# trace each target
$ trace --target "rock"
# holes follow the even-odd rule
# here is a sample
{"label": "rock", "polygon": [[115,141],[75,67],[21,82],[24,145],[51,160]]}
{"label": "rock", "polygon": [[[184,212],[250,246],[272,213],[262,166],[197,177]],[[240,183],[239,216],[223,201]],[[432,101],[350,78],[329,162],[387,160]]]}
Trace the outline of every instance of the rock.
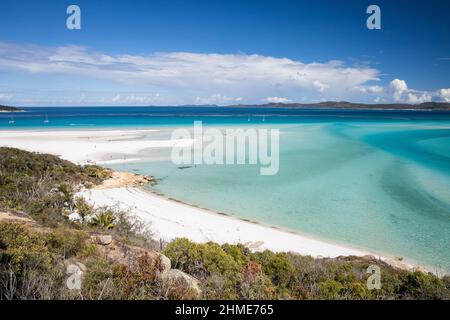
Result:
{"label": "rock", "polygon": [[171,262],[169,258],[159,252],[149,251],[139,247],[128,245],[112,240],[109,245],[102,245],[96,240],[97,248],[108,260],[134,268],[136,266],[137,258],[145,256],[149,260],[148,263],[154,265],[158,264],[159,276],[165,275],[171,268]]}
{"label": "rock", "polygon": [[169,258],[162,254],[158,252],[150,251],[144,251],[141,255],[137,255],[137,259],[139,259],[145,261],[147,266],[149,266],[153,267],[156,273],[156,277],[161,278],[165,277],[171,269],[171,262]]}
{"label": "rock", "polygon": [[165,274],[171,271],[171,263],[170,259],[166,256],[162,254],[158,253],[156,254],[159,254],[159,257],[162,268],[161,273],[161,275]]}
{"label": "rock", "polygon": [[97,243],[105,246],[111,244],[112,240],[112,236],[110,235],[97,235],[96,238]]}
{"label": "rock", "polygon": [[82,263],[75,260],[69,259],[67,260],[65,260],[64,263],[65,267],[67,268],[73,265],[74,265],[79,268],[82,273],[86,272],[87,271],[87,267]]}
{"label": "rock", "polygon": [[[40,228],[40,227],[32,218],[27,215],[23,213],[4,212],[0,211],[0,222],[10,222],[22,224],[29,226],[33,228]],[[46,228],[42,228],[40,229],[44,229]]]}
{"label": "rock", "polygon": [[107,189],[121,187],[136,187],[148,184],[154,183],[155,181],[153,177],[136,174],[127,172],[123,172],[113,171],[112,176],[108,179],[104,180],[101,184],[95,187],[97,189]]}
{"label": "rock", "polygon": [[166,276],[171,270],[171,262],[169,258],[162,254],[158,252],[146,251],[143,256],[149,260],[149,263],[153,264],[157,267],[158,271],[158,275],[157,276],[162,278]]}
{"label": "rock", "polygon": [[168,286],[173,286],[180,285],[193,293],[196,296],[193,298],[197,299],[200,297],[202,292],[199,285],[199,281],[193,277],[180,270],[176,269],[172,269],[162,278]]}

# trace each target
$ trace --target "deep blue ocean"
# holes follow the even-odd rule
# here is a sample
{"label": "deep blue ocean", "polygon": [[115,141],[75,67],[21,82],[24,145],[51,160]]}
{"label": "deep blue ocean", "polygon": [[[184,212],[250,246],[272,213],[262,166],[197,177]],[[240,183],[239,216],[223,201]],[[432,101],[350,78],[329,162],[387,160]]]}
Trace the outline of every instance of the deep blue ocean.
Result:
{"label": "deep blue ocean", "polygon": [[[49,128],[85,128],[128,127],[167,126],[192,124],[194,120],[201,120],[206,124],[239,124],[246,122],[287,123],[337,121],[366,121],[370,122],[383,121],[397,121],[401,122],[406,120],[417,121],[450,121],[450,112],[411,111],[361,110],[336,110],[281,108],[266,108],[256,107],[252,108],[226,107],[206,107],[184,106],[182,107],[34,107],[24,108],[27,112],[19,113],[0,113],[0,129]],[[48,122],[44,123],[47,118]]]}

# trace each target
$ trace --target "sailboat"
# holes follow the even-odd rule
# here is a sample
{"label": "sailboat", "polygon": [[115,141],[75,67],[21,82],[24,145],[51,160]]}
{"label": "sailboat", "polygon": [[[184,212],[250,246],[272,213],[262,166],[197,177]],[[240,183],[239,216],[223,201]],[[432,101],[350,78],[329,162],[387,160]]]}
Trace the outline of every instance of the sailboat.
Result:
{"label": "sailboat", "polygon": [[265,115],[262,116],[262,121],[265,122]]}
{"label": "sailboat", "polygon": [[9,121],[9,124],[14,124],[15,122],[13,117],[11,117]]}
{"label": "sailboat", "polygon": [[248,122],[252,121],[251,120],[249,115],[248,118]]}
{"label": "sailboat", "polygon": [[47,114],[45,117],[44,123],[49,123],[48,116]]}

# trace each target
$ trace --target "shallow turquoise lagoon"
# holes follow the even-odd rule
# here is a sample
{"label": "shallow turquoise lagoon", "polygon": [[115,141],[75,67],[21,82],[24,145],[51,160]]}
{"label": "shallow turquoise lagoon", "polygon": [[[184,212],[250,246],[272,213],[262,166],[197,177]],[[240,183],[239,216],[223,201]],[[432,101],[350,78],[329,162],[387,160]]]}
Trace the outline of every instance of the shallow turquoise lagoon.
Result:
{"label": "shallow turquoise lagoon", "polygon": [[156,189],[172,197],[207,208],[233,215],[295,230],[302,233],[363,248],[397,257],[402,257],[434,267],[449,270],[450,262],[450,129],[435,126],[429,123],[350,123],[338,122],[271,125],[280,129],[280,169],[278,174],[273,176],[259,176],[259,167],[246,165],[221,166],[200,165],[180,169],[169,160],[151,161],[151,155],[145,162],[116,165],[117,169],[142,172],[156,176],[159,180]]}

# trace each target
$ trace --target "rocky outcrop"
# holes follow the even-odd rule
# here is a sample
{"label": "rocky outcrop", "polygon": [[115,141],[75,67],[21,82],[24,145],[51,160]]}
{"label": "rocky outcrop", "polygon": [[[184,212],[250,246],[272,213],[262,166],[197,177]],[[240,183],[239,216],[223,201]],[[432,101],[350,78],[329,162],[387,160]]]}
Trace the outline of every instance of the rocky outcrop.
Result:
{"label": "rocky outcrop", "polygon": [[158,273],[157,275],[168,288],[187,288],[193,298],[199,298],[201,295],[201,290],[198,280],[178,269],[171,269],[171,262],[169,258],[161,253],[144,249],[140,247],[123,244],[123,243],[113,240],[107,244],[102,244],[107,242],[99,243],[100,236],[97,234],[91,236],[91,240],[96,246],[97,250],[103,254],[108,260],[125,265],[134,269],[139,258],[143,258],[147,260],[147,264],[154,266]]}
{"label": "rocky outcrop", "polygon": [[123,172],[113,171],[111,178],[104,181],[99,185],[94,187],[97,189],[106,189],[122,187],[138,187],[149,184],[154,184],[155,180],[153,177],[137,174],[127,172]]}
{"label": "rocky outcrop", "polygon": [[95,245],[97,250],[104,256],[109,260],[113,261],[120,264],[131,266],[136,262],[139,257],[146,255],[149,260],[154,261],[160,261],[159,263],[163,266],[163,270],[170,270],[171,266],[170,259],[158,252],[152,251],[147,250],[143,248],[126,244],[115,240],[109,235],[103,235],[95,234],[91,236],[91,242]]}
{"label": "rocky outcrop", "polygon": [[[167,288],[169,295],[171,291],[182,290],[189,293],[188,297],[193,299],[201,297],[201,290],[198,280],[180,270],[171,268],[171,262],[168,257],[159,252],[145,249],[141,247],[130,245],[116,240],[109,234],[95,233],[89,234],[86,241],[95,248],[97,252],[108,260],[112,262],[124,265],[135,270],[140,260],[145,259],[146,265],[153,267],[156,271],[156,277],[161,280],[163,286]],[[71,288],[77,289],[77,279],[82,279],[89,270],[84,264],[74,257],[64,260],[64,264],[66,271],[70,276],[67,285]],[[40,232],[49,232],[51,229],[41,227],[38,223],[26,214],[6,212],[0,212],[0,222],[10,222],[22,224]]]}
{"label": "rocky outcrop", "polygon": [[178,286],[185,288],[192,293],[194,298],[199,298],[202,292],[199,285],[199,281],[193,277],[187,274],[180,270],[176,269],[172,269],[163,276],[163,281],[170,287],[176,288]]}
{"label": "rocky outcrop", "polygon": [[103,245],[107,245],[111,244],[112,240],[113,240],[111,235],[97,235],[99,236],[95,236],[95,240],[97,243],[98,244]]}
{"label": "rocky outcrop", "polygon": [[16,223],[28,226],[37,231],[45,231],[49,229],[42,227],[34,220],[31,217],[24,213],[14,212],[6,212],[0,211],[0,222],[9,222]]}

